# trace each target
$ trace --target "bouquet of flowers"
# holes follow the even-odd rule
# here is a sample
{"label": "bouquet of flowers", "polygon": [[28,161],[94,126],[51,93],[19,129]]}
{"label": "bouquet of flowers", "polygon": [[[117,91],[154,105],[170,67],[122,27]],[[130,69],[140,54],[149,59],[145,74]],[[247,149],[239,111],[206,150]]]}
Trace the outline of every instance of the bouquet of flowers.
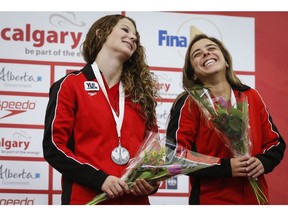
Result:
{"label": "bouquet of flowers", "polygon": [[[241,94],[237,102],[235,96],[234,98],[235,102],[228,103],[223,97],[212,98],[210,94],[209,89],[198,85],[194,87],[186,90],[192,97],[202,112],[208,124],[212,123],[212,126],[224,141],[226,146],[230,149],[234,157],[245,155],[251,155],[251,150],[252,144],[250,136],[250,129],[248,111],[248,100],[246,95]],[[258,204],[267,204],[268,201],[257,179],[253,178],[249,178],[249,181],[252,187],[258,202]]]}
{"label": "bouquet of flowers", "polygon": [[[201,154],[178,147],[166,137],[159,139],[159,134],[154,132],[150,132],[135,157],[129,161],[124,173],[121,178],[123,180],[128,184],[128,187],[131,187],[134,182],[138,179],[144,179],[151,184],[155,183],[159,181],[163,181],[175,176],[187,174],[194,171],[216,165],[220,164],[219,158]],[[86,205],[95,205],[108,199],[110,199],[106,196],[106,192],[98,195],[93,199]]]}

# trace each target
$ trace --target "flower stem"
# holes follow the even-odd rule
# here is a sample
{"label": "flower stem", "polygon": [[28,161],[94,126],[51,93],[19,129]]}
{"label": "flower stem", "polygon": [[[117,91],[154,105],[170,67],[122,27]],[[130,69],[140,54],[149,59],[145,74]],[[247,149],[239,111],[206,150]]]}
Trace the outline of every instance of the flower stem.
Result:
{"label": "flower stem", "polygon": [[106,193],[103,193],[97,196],[92,200],[85,205],[97,205],[99,203],[108,199]]}
{"label": "flower stem", "polygon": [[252,187],[256,197],[257,201],[259,205],[266,205],[268,204],[268,200],[263,191],[262,190],[261,186],[258,181],[259,180],[254,179],[250,178],[252,179],[249,179],[250,184]]}

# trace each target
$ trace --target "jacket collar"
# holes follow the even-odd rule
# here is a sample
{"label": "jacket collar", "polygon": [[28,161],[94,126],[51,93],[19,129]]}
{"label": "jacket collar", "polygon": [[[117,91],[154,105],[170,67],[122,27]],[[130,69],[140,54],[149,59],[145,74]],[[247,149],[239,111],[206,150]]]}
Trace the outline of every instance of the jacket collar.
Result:
{"label": "jacket collar", "polygon": [[233,90],[244,91],[251,89],[250,88],[250,87],[244,84],[243,85],[242,87],[241,87],[233,85],[231,86]]}
{"label": "jacket collar", "polygon": [[82,70],[81,70],[89,82],[90,81],[91,81],[96,78],[92,68],[90,64],[86,64]]}

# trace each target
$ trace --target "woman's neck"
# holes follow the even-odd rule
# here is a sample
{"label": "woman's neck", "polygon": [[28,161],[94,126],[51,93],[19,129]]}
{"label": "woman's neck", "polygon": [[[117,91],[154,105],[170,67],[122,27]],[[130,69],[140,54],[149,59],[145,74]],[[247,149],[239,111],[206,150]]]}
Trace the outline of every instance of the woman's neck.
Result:
{"label": "woman's neck", "polygon": [[218,83],[213,85],[208,86],[212,93],[215,97],[219,97],[221,96],[225,98],[226,100],[230,100],[231,92],[231,87],[229,83],[227,82],[220,82],[222,83]]}
{"label": "woman's neck", "polygon": [[225,73],[226,72],[221,73],[214,74],[214,76],[210,76],[210,77],[203,81],[204,86],[210,89],[212,93],[215,97],[219,97],[221,96],[228,100],[230,99],[231,91],[231,87],[226,78]]}
{"label": "woman's neck", "polygon": [[231,92],[231,87],[228,82],[224,83],[220,83],[215,85],[211,87],[211,90],[213,94],[215,97],[219,97],[221,96],[225,98],[226,100],[230,100]]}
{"label": "woman's neck", "polygon": [[104,55],[98,55],[95,61],[96,61],[97,64],[100,71],[101,71],[104,78],[109,88],[110,88],[120,81],[120,79],[123,67],[123,64],[121,63],[116,59],[111,58],[103,56]]}

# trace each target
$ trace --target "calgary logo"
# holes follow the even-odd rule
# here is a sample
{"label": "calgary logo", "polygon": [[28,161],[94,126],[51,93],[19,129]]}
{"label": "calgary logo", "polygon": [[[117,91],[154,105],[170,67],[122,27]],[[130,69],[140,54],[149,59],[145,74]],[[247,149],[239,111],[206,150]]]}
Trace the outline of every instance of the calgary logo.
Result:
{"label": "calgary logo", "polygon": [[34,110],[36,106],[36,103],[29,100],[25,102],[15,101],[0,101],[0,119],[3,119],[9,117],[25,112],[29,110]]}
{"label": "calgary logo", "polygon": [[31,25],[32,24],[26,24],[25,27],[11,28],[10,27],[0,28],[0,37],[3,41],[28,42],[33,42],[33,46],[36,47],[42,47],[46,44],[64,44],[68,41],[72,40],[72,43],[71,48],[74,49],[78,46],[82,36],[82,32],[64,31],[56,32],[58,31],[51,30],[47,30],[39,29],[35,28],[34,31]]}

